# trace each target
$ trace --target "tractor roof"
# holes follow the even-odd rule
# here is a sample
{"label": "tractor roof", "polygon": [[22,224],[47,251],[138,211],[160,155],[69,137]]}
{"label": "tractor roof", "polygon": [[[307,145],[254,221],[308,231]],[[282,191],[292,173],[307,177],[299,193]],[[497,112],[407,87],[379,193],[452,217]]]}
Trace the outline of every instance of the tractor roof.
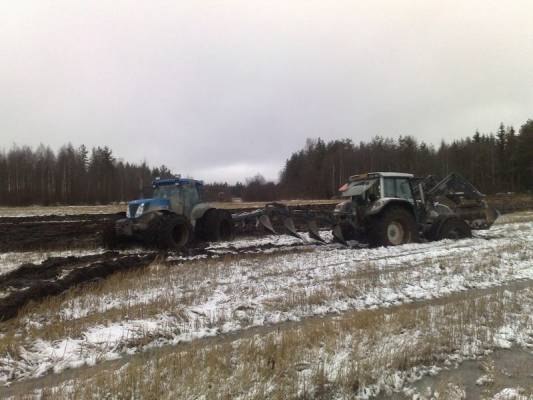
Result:
{"label": "tractor roof", "polygon": [[172,185],[195,184],[198,186],[203,186],[203,181],[193,179],[183,178],[170,178],[168,179],[157,179],[152,182],[153,187],[159,186]]}
{"label": "tractor roof", "polygon": [[371,179],[380,177],[403,178],[413,178],[414,176],[413,174],[396,172],[368,172],[370,173],[366,173],[357,175],[353,175],[349,177],[349,181],[352,182],[358,180]]}

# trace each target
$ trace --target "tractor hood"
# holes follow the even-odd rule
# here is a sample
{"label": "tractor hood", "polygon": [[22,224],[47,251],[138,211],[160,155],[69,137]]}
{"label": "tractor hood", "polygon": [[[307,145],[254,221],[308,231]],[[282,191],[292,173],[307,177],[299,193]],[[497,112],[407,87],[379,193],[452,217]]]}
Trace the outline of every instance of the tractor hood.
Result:
{"label": "tractor hood", "polygon": [[127,217],[131,218],[135,218],[139,217],[145,213],[155,211],[166,210],[170,209],[170,201],[166,199],[156,198],[150,198],[146,199],[141,199],[130,201],[128,204],[127,213]]}

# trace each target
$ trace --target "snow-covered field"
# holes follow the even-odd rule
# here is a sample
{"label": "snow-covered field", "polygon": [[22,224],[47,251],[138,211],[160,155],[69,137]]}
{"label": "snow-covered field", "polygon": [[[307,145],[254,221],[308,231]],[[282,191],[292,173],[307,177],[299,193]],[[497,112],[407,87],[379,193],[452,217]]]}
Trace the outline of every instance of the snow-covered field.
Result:
{"label": "snow-covered field", "polygon": [[[529,285],[533,280],[533,212],[503,217],[491,230],[466,240],[413,244],[390,248],[346,248],[336,245],[290,247],[299,239],[277,238],[277,250],[265,253],[234,256],[226,254],[211,260],[176,260],[170,265],[156,263],[146,271],[113,277],[98,285],[63,295],[27,310],[15,320],[0,326],[0,382],[12,385],[53,372],[59,374],[66,369],[89,366],[162,347],[201,343],[203,338],[228,334],[237,335],[263,326],[268,331],[289,321],[299,324],[320,315],[326,319],[341,318],[351,313],[382,312],[415,304],[428,305],[428,315],[436,315],[440,302],[503,292],[492,302],[515,305],[515,291],[524,309],[510,308],[520,322],[512,325],[506,318],[492,331],[490,346],[504,347],[516,344],[533,346],[531,317],[533,306]],[[357,387],[352,394],[365,398],[387,390],[408,390],[410,379],[438,372],[442,366],[406,366],[383,374],[383,379]],[[382,347],[418,345],[421,333],[416,326],[402,332],[390,332],[383,339]],[[322,363],[329,381],[335,381],[351,356],[340,346],[334,357]],[[488,351],[488,342],[461,347],[459,356],[453,352],[440,358],[451,363]],[[261,238],[254,244],[249,241],[232,243],[235,249],[266,244],[274,238]],[[0,271],[13,268],[13,262],[6,256],[0,260]],[[298,386],[297,391],[300,395],[317,383],[307,382],[305,388]],[[345,331],[342,341],[350,343],[357,339]],[[310,354],[320,355],[320,347],[309,349]],[[493,398],[506,398],[508,392],[502,392]],[[223,248],[228,244],[219,244],[211,248]],[[268,384],[276,386],[276,379]]]}

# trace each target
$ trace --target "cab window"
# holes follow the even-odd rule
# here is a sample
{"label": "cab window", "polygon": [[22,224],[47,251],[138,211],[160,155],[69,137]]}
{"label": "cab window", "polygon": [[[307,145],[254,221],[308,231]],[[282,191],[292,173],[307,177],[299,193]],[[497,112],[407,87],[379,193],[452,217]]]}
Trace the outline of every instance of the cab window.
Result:
{"label": "cab window", "polygon": [[413,197],[410,185],[409,180],[404,178],[384,178],[384,197],[390,197],[401,198],[409,200],[413,200]]}

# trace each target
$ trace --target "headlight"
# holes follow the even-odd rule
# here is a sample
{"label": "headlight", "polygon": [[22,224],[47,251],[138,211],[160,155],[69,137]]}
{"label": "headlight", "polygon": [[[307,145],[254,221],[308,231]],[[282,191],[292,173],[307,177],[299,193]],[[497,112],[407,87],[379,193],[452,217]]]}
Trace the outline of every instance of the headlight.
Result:
{"label": "headlight", "polygon": [[127,208],[126,215],[127,218],[131,218],[131,214],[130,207],[128,204]]}
{"label": "headlight", "polygon": [[144,212],[144,208],[145,204],[144,203],[140,203],[142,204],[137,208],[135,215],[135,219],[136,218],[140,217],[143,213]]}

